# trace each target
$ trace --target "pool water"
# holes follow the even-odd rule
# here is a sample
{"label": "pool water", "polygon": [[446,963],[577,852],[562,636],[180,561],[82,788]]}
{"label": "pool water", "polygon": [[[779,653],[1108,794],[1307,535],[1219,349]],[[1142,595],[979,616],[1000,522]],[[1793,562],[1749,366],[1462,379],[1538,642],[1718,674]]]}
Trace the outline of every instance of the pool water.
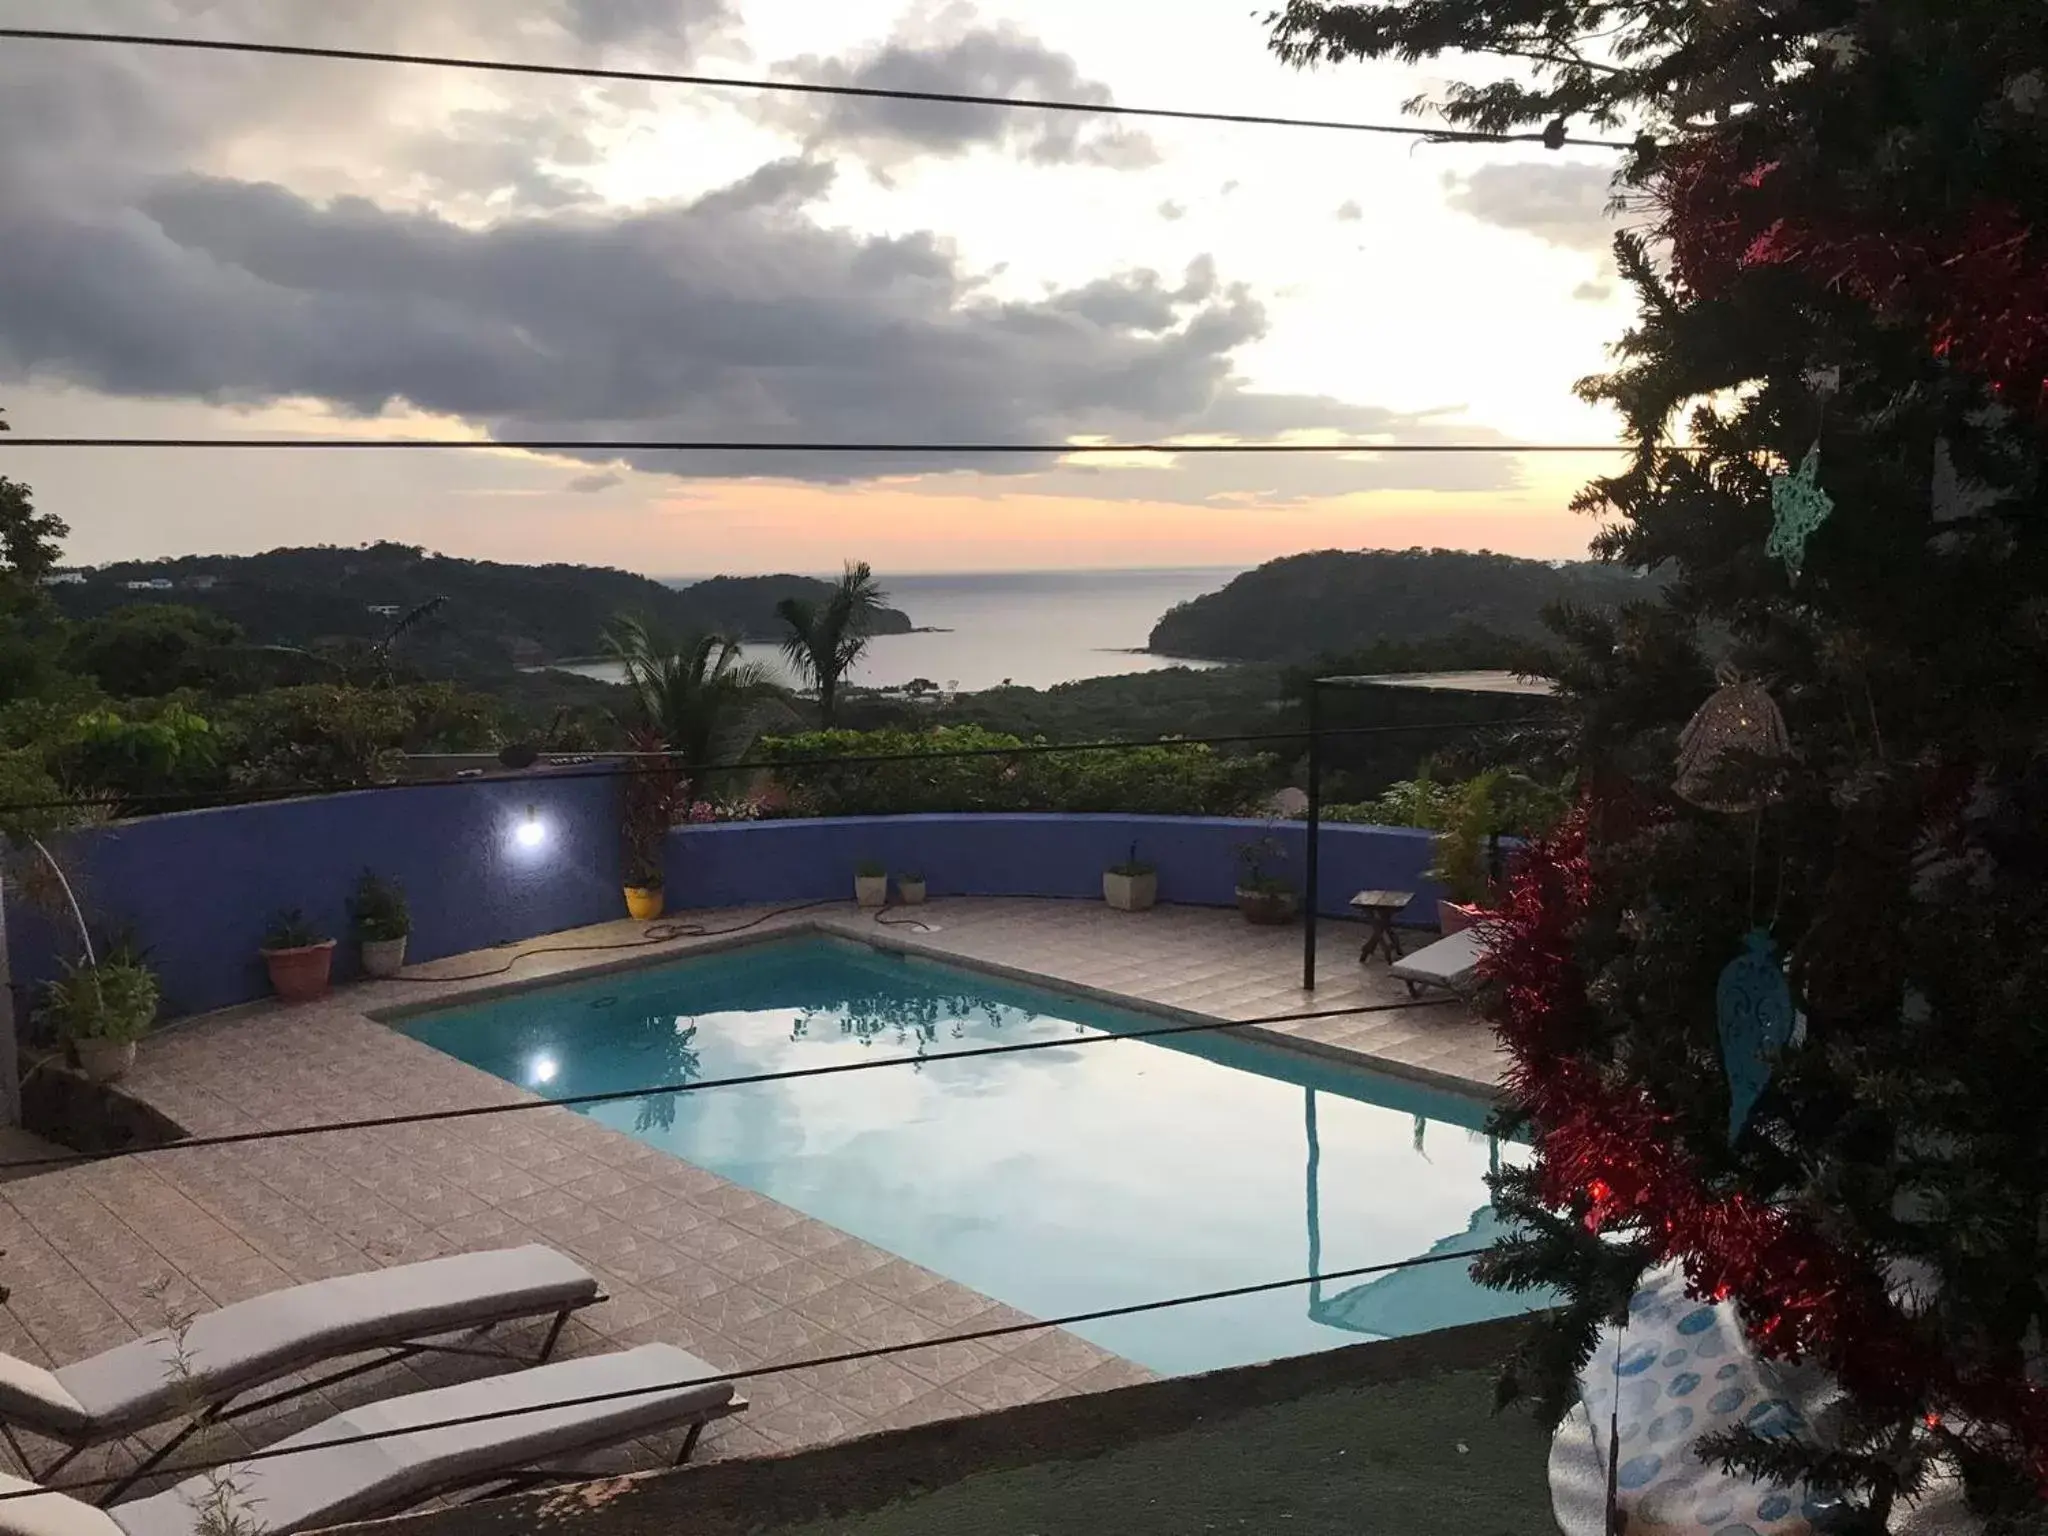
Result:
{"label": "pool water", "polygon": [[[1018,1041],[1077,1042],[1023,1053],[723,1088],[588,1107],[592,1118],[1039,1318],[1484,1246],[1497,1232],[1484,1181],[1490,1165],[1513,1150],[1489,1142],[1480,1104],[1219,1035],[1080,1045],[1079,1040],[1162,1026],[1161,1019],[837,939],[783,940],[416,1016],[395,1026],[433,1047],[548,1098]],[[1482,1289],[1455,1260],[1387,1274],[1078,1325],[1074,1333],[1166,1374],[1243,1364],[1518,1312],[1538,1302]]]}

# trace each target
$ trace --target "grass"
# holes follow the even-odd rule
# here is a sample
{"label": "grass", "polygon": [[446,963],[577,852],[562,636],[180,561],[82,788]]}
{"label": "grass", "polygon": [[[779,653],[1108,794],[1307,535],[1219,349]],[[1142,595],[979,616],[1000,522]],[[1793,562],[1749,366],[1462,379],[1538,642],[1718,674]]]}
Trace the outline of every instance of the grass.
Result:
{"label": "grass", "polygon": [[1555,1536],[1546,1480],[1547,1440],[1523,1415],[1491,1413],[1492,1375],[1467,1370],[1382,1385],[1337,1389],[1245,1411],[1218,1422],[1121,1448],[1097,1457],[974,1475],[871,1513],[781,1527],[778,1536],[1062,1536],[1072,1532],[1113,1531],[1118,1536],[1195,1536],[1207,1532],[1271,1532],[1297,1536],[1384,1534],[1388,1536]]}

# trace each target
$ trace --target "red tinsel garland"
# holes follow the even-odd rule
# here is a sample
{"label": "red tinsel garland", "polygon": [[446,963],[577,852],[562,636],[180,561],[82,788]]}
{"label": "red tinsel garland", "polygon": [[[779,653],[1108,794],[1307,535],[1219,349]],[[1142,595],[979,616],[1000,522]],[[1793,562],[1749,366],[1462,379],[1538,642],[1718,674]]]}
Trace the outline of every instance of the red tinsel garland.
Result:
{"label": "red tinsel garland", "polygon": [[1546,1201],[1562,1209],[1581,1197],[1590,1202],[1589,1227],[1625,1226],[1647,1241],[1657,1261],[1682,1260],[1692,1295],[1735,1302],[1757,1352],[1773,1359],[1815,1358],[1860,1399],[1908,1413],[1959,1411],[1975,1426],[2012,1435],[2043,1484],[2048,1487],[2048,1398],[2018,1373],[1964,1375],[1920,1339],[1871,1267],[1836,1247],[1793,1212],[1739,1194],[1717,1195],[1705,1188],[1692,1158],[1676,1143],[1671,1118],[1641,1085],[1616,1080],[1583,1055],[1589,1005],[1572,938],[1591,891],[1584,809],[1558,833],[1527,848],[1516,863],[1485,970],[1500,992],[1497,1031],[1512,1057],[1507,1086],[1534,1119],[1536,1169]]}
{"label": "red tinsel garland", "polygon": [[1688,291],[1709,298],[1724,294],[1743,272],[1772,267],[1797,268],[1830,289],[1852,295],[1887,317],[1925,327],[1930,348],[1960,369],[1988,381],[2013,403],[2048,412],[2048,244],[2010,208],[1982,204],[1947,229],[1846,229],[1827,226],[1804,213],[1805,201],[1776,162],[1745,166],[1730,145],[1712,141],[1678,157],[1664,173],[1656,191],[1666,214],[1660,232],[1672,243],[1674,272]]}

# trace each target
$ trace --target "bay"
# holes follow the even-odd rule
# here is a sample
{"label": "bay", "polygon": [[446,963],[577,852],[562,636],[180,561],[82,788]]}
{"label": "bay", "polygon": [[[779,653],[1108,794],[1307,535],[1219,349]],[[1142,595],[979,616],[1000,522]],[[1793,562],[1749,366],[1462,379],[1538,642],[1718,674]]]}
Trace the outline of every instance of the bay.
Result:
{"label": "bay", "polygon": [[[1215,663],[1139,654],[1158,618],[1175,604],[1218,589],[1238,573],[1236,568],[1162,568],[910,575],[881,579],[890,601],[925,632],[874,637],[850,681],[862,687],[897,688],[921,677],[948,691],[978,691],[1008,683],[1040,689],[1092,677],[1154,671],[1173,666],[1210,667]],[[786,684],[795,682],[778,646],[749,644],[743,652]],[[583,675],[617,680],[617,664],[592,662],[565,668]],[[693,578],[663,578],[670,586],[687,586]]]}

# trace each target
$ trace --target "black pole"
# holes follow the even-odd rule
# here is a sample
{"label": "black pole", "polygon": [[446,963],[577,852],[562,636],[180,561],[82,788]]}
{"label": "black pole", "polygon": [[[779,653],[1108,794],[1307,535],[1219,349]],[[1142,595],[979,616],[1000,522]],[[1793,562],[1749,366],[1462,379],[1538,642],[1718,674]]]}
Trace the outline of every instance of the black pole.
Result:
{"label": "black pole", "polygon": [[1319,842],[1321,812],[1321,686],[1319,680],[1310,679],[1308,700],[1308,732],[1309,736],[1306,838],[1306,882],[1303,969],[1303,989],[1315,991],[1318,923]]}

